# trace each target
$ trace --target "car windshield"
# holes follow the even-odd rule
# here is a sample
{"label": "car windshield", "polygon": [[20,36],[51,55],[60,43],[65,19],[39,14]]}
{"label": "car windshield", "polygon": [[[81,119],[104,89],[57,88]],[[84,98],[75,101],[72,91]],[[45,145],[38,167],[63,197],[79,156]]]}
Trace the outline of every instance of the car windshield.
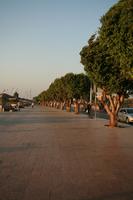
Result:
{"label": "car windshield", "polygon": [[133,109],[128,109],[127,111],[129,114],[133,114]]}

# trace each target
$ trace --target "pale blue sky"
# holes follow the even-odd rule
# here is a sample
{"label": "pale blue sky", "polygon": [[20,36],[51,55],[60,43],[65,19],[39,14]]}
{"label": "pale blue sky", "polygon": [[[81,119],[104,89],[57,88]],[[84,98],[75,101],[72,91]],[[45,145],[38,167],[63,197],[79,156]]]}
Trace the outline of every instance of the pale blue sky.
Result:
{"label": "pale blue sky", "polygon": [[117,0],[0,0],[0,94],[4,89],[8,93],[12,94],[16,89],[20,94],[20,96],[28,97],[37,95],[42,91],[48,88],[50,84],[54,79],[62,76],[69,72],[79,73],[84,72],[83,67],[80,63],[80,58],[79,53],[84,45],[85,46],[90,36],[97,31],[100,24],[100,19],[111,6],[118,2]]}

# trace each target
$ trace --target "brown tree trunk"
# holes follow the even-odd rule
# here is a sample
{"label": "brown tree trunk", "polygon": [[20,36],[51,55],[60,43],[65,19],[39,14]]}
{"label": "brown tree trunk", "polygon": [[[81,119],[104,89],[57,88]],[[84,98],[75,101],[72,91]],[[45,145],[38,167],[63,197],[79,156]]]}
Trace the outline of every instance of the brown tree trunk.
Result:
{"label": "brown tree trunk", "polygon": [[66,111],[69,112],[71,111],[71,104],[69,100],[66,102]]}
{"label": "brown tree trunk", "polygon": [[60,102],[60,109],[63,110],[63,102]]}
{"label": "brown tree trunk", "polygon": [[117,117],[115,113],[111,112],[109,115],[109,119],[110,117],[109,122],[109,126],[112,127],[117,127],[118,123],[117,122]]}
{"label": "brown tree trunk", "polygon": [[[99,100],[100,100],[104,107],[104,108],[107,112],[109,116],[109,126],[112,127],[116,127],[118,123],[117,122],[117,114],[120,108],[124,101],[124,95],[118,95],[120,94],[114,95],[106,95],[106,93],[107,92],[103,91],[103,94]],[[107,104],[107,99],[109,102],[109,104]]]}
{"label": "brown tree trunk", "polygon": [[75,104],[74,108],[75,114],[79,114],[79,103],[77,102],[75,102]]}

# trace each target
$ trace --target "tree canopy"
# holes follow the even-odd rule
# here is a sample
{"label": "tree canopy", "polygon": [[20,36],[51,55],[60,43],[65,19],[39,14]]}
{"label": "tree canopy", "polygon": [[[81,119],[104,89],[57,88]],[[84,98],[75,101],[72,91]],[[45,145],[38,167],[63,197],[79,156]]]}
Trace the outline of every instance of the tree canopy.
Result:
{"label": "tree canopy", "polygon": [[51,83],[48,89],[40,94],[39,97],[37,97],[38,100],[42,98],[47,101],[63,101],[75,98],[76,99],[80,99],[81,97],[84,99],[88,99],[89,97],[90,81],[87,75],[81,74],[68,73],[64,76],[63,76],[60,78],[55,79],[53,83]]}
{"label": "tree canopy", "polygon": [[106,47],[106,49],[114,60],[115,64],[119,67],[121,71],[121,75],[128,77],[126,78],[131,77],[133,78],[133,31],[133,1],[131,0],[121,0],[111,8],[110,9],[101,19],[102,26],[101,27],[99,31],[99,35],[100,43],[101,45]]}
{"label": "tree canopy", "polygon": [[[109,115],[116,116],[119,109],[128,90],[133,89],[133,58],[132,54],[133,50],[133,1],[131,0],[121,0],[111,8],[101,19],[101,27],[99,30],[97,35],[92,35],[89,40],[87,46],[83,47],[80,53],[81,57],[81,62],[84,66],[85,71],[88,73],[89,78],[93,81],[95,85],[103,90],[104,98],[101,99],[102,102]],[[108,107],[106,104],[108,98],[110,100],[110,104]],[[118,98],[114,98],[113,94],[116,94]]]}

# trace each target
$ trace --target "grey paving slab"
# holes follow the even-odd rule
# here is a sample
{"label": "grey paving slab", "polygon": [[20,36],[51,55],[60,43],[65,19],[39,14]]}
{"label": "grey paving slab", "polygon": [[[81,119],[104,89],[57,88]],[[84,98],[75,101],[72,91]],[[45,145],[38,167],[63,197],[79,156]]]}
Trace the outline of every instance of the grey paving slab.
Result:
{"label": "grey paving slab", "polygon": [[29,108],[25,109],[20,112],[6,113],[0,113],[0,200],[133,200],[133,126],[122,125],[121,128],[109,128],[106,126],[107,122],[106,120],[96,119],[90,119],[85,115],[76,115],[72,113],[67,113],[63,111],[47,108],[36,107],[33,109]]}

